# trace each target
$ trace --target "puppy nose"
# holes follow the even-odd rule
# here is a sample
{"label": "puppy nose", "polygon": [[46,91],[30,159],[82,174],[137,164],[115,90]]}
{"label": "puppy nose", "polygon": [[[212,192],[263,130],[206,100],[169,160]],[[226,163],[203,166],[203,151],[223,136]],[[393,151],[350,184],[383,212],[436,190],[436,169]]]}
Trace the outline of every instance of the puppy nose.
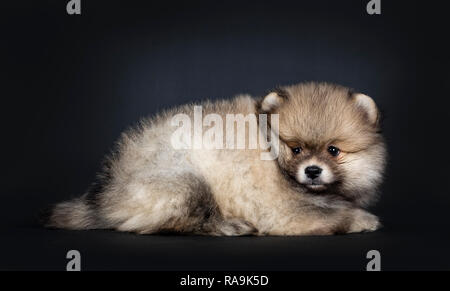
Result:
{"label": "puppy nose", "polygon": [[307,177],[313,179],[317,177],[321,174],[322,170],[320,167],[316,166],[309,166],[305,168],[305,173]]}

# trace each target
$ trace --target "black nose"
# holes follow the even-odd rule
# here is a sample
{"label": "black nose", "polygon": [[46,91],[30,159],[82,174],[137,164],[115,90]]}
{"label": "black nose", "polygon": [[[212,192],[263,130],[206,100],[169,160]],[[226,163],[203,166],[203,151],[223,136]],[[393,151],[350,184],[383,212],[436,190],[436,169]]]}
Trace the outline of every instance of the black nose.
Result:
{"label": "black nose", "polygon": [[322,170],[320,167],[316,166],[309,166],[305,168],[305,173],[307,177],[313,179],[317,177],[321,174]]}

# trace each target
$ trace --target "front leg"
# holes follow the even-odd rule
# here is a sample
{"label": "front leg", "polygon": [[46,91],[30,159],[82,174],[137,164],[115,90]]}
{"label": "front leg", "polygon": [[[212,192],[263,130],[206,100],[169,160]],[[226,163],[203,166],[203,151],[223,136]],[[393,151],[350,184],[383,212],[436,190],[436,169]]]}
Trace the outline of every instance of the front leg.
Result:
{"label": "front leg", "polygon": [[370,232],[376,231],[378,229],[382,226],[377,216],[374,215],[362,209],[355,208],[352,212],[352,222],[346,233]]}
{"label": "front leg", "polygon": [[381,225],[377,217],[362,209],[351,207],[329,207],[305,206],[296,209],[295,213],[291,212],[290,214],[286,213],[278,219],[266,233],[260,234],[277,235],[327,235],[351,233],[376,231]]}

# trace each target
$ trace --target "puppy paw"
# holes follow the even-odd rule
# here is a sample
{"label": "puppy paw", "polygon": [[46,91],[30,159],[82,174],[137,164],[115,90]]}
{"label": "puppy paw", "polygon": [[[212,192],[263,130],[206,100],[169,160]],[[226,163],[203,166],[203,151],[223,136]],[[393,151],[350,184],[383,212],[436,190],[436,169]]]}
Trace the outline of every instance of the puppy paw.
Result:
{"label": "puppy paw", "polygon": [[370,232],[374,231],[378,229],[382,226],[377,216],[373,215],[366,211],[361,209],[357,209],[353,211],[352,216],[352,222],[349,228],[348,233]]}
{"label": "puppy paw", "polygon": [[236,236],[253,235],[257,233],[257,229],[251,224],[248,222],[238,219],[230,219],[222,221],[217,225],[216,230],[216,235],[231,236]]}

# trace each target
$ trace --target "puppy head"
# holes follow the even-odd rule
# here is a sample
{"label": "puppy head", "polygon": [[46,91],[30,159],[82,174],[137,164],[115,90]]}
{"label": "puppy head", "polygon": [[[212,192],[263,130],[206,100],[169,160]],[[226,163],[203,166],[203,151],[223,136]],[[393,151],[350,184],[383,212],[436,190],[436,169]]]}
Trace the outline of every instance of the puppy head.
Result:
{"label": "puppy head", "polygon": [[268,94],[260,103],[260,110],[264,113],[279,113],[279,129],[280,147],[278,159],[278,163],[282,172],[294,179],[308,191],[319,194],[324,193],[340,195],[362,206],[373,200],[376,189],[382,178],[386,153],[384,142],[379,130],[379,113],[374,101],[369,97],[363,94],[353,92],[349,89],[341,86],[324,83],[307,83],[282,88]]}

